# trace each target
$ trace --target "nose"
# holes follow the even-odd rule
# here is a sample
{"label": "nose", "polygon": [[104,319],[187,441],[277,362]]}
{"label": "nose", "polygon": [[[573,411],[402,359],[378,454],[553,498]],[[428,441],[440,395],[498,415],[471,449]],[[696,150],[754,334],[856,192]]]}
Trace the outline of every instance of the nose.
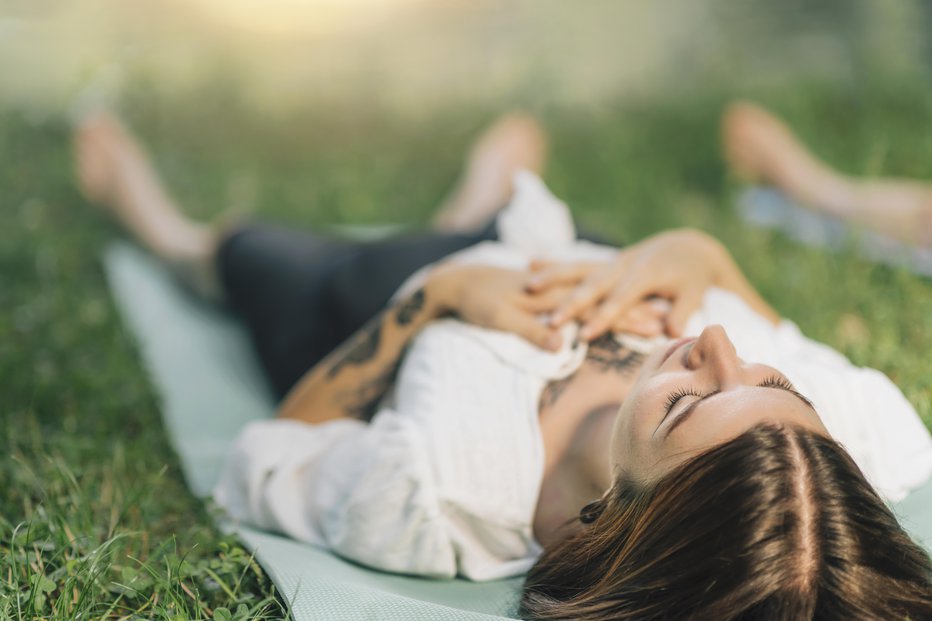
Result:
{"label": "nose", "polygon": [[705,328],[692,347],[687,357],[687,366],[694,370],[707,369],[712,373],[719,384],[723,386],[739,381],[740,371],[740,362],[735,348],[721,325],[714,325]]}

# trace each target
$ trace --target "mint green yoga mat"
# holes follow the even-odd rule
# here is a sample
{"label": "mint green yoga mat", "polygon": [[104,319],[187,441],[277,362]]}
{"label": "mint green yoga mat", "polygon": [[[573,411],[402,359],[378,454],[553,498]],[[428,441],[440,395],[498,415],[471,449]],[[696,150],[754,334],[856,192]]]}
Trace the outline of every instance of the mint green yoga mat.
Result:
{"label": "mint green yoga mat", "polygon": [[[217,308],[198,301],[179,288],[169,273],[146,253],[127,243],[115,243],[105,252],[104,263],[110,286],[126,325],[136,337],[144,363],[161,400],[161,409],[168,434],[178,453],[186,481],[196,496],[208,497],[238,431],[249,421],[274,415],[273,396],[252,353],[247,334],[236,320]],[[235,525],[236,533],[256,557],[289,603],[294,621],[357,621],[367,619],[395,619],[399,621],[488,620],[511,618],[516,612],[521,578],[484,583],[456,580],[441,581],[400,576],[374,571],[348,562],[320,549],[273,534]]]}
{"label": "mint green yoga mat", "polygon": [[[207,497],[216,481],[226,455],[239,430],[250,420],[273,416],[274,400],[251,350],[247,335],[238,322],[217,308],[195,300],[178,287],[172,277],[156,260],[128,243],[114,243],[105,254],[104,263],[113,294],[127,326],[136,337],[146,367],[159,394],[166,428],[179,456],[186,481],[196,495]],[[479,584],[461,580],[440,581],[405,577],[370,570],[345,561],[325,551],[275,535],[237,525],[236,532],[270,576],[291,607],[294,621],[357,621],[365,619],[396,619],[400,621],[484,620],[514,618],[521,582],[520,578]],[[932,481],[894,507],[904,524],[928,549],[932,549]]]}

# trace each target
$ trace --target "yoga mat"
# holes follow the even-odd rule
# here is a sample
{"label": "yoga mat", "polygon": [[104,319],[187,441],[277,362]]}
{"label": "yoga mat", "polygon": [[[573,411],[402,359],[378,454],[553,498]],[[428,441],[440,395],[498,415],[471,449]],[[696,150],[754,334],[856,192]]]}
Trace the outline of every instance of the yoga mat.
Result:
{"label": "yoga mat", "polygon": [[911,246],[895,239],[864,230],[837,218],[797,204],[776,189],[761,187],[750,187],[737,196],[736,208],[740,216],[752,226],[779,230],[800,243],[835,250],[851,246],[862,256],[869,260],[897,267],[903,267],[921,276],[932,277],[932,249]]}
{"label": "yoga mat", "polygon": [[893,509],[901,523],[912,536],[918,542],[927,550],[932,552],[932,479],[914,491],[905,499],[893,505]]}
{"label": "yoga mat", "polygon": [[[274,415],[274,399],[253,354],[246,332],[237,321],[216,307],[198,301],[181,289],[158,261],[129,243],[117,242],[107,249],[103,260],[111,289],[126,325],[136,337],[145,366],[160,397],[162,412],[168,434],[179,456],[186,481],[196,496],[207,497],[217,479],[224,459],[240,428],[251,420]],[[486,620],[514,618],[521,578],[484,583],[460,580],[438,581],[381,573],[343,560],[326,551],[279,536],[238,525],[229,525],[255,555],[290,605],[294,621],[355,621],[364,619],[431,620]],[[932,551],[932,480],[894,508],[904,524],[919,541]]]}
{"label": "yoga mat", "polygon": [[[143,362],[161,400],[161,409],[167,432],[179,456],[186,482],[196,496],[209,496],[238,431],[251,420],[272,416],[275,408],[272,393],[254,357],[247,333],[235,319],[216,307],[197,300],[179,288],[169,272],[148,254],[123,241],[109,246],[103,258],[108,281],[124,321],[137,340]],[[227,524],[251,550],[289,604],[294,621],[356,621],[365,619],[430,620],[490,620],[511,618],[517,609],[521,578],[482,583],[459,580],[433,580],[382,573],[343,560],[328,552],[281,536],[238,525]]]}

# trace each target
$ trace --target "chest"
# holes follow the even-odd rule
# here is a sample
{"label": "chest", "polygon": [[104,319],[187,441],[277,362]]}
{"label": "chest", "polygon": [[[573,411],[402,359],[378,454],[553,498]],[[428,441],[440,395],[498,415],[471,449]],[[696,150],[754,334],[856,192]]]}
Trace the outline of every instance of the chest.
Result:
{"label": "chest", "polygon": [[545,455],[545,477],[555,468],[578,438],[584,423],[593,412],[608,409],[617,409],[628,394],[643,363],[644,355],[622,347],[612,339],[593,342],[583,363],[577,371],[568,377],[548,383],[540,395],[538,410]]}

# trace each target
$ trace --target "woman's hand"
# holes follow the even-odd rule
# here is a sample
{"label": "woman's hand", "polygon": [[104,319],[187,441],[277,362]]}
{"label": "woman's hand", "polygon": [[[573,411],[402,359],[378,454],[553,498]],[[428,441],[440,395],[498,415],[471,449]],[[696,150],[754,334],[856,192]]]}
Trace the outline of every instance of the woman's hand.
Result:
{"label": "woman's hand", "polygon": [[434,306],[438,315],[453,313],[468,323],[493,329],[515,333],[543,349],[556,350],[560,348],[562,339],[557,326],[547,324],[538,319],[537,315],[551,311],[570,293],[570,286],[552,282],[543,292],[532,293],[527,290],[528,272],[487,266],[447,264],[439,266],[432,271],[424,288],[426,296]]}
{"label": "woman's hand", "polygon": [[[551,317],[551,323],[555,328],[572,319],[579,319],[584,323],[579,337],[588,340],[594,339],[610,329],[628,329],[652,337],[662,330],[671,336],[681,335],[690,314],[700,306],[704,292],[710,287],[719,283],[730,259],[727,253],[718,241],[703,233],[691,230],[675,230],[658,234],[620,251],[616,260],[606,264],[580,264],[540,266],[527,285],[530,292],[538,294],[548,293],[552,288],[574,285],[574,289],[558,307]],[[658,304],[657,300],[668,300],[668,307]]]}

